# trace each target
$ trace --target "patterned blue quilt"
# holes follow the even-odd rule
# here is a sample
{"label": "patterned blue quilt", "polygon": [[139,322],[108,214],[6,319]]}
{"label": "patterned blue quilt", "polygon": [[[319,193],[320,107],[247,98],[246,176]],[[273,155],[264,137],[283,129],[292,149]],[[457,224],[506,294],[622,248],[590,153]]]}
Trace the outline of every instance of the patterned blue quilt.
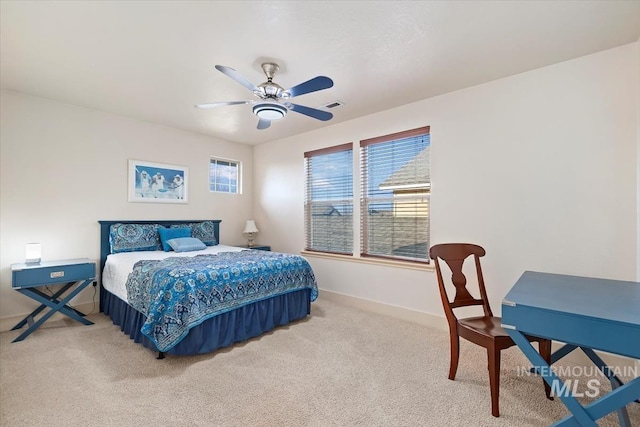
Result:
{"label": "patterned blue quilt", "polygon": [[168,351],[184,338],[191,328],[214,316],[257,301],[305,288],[311,289],[311,301],[315,301],[318,295],[317,286],[313,272],[307,260],[303,256],[271,252],[251,250],[236,252],[225,252],[214,255],[199,255],[192,257],[172,257],[162,260],[143,260],[136,263],[126,283],[129,304],[147,317],[140,331],[153,341],[160,351]]}

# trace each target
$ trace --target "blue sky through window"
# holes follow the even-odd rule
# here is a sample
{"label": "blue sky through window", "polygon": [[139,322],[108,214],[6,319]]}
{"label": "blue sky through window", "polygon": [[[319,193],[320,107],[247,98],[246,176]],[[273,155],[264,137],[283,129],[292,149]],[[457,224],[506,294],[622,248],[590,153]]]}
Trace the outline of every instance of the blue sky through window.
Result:
{"label": "blue sky through window", "polygon": [[[367,146],[368,154],[368,181],[367,189],[369,198],[381,197],[386,198],[393,196],[393,190],[380,190],[380,185],[404,166],[430,145],[430,134],[407,138]],[[335,201],[334,207],[342,214],[341,200],[353,197],[353,150],[347,150],[313,157],[310,163],[312,180],[311,185],[311,201]],[[392,210],[392,204],[386,201],[379,203],[374,203],[376,210]]]}
{"label": "blue sky through window", "polygon": [[352,150],[347,150],[314,157],[311,160],[311,171],[312,175],[311,190],[311,200],[314,201],[342,200],[353,197],[353,177]]}
{"label": "blue sky through window", "polygon": [[[430,134],[417,137],[406,138],[379,144],[372,144],[367,147],[369,160],[368,181],[368,196],[388,197],[393,195],[393,190],[379,190],[380,185],[430,145]],[[313,157],[311,164],[312,170],[311,201],[321,201],[340,200],[353,197],[353,170],[352,149]],[[381,204],[380,208],[387,205]]]}
{"label": "blue sky through window", "polygon": [[210,163],[210,191],[224,192],[229,193],[238,193],[238,162],[214,159],[212,159]]}

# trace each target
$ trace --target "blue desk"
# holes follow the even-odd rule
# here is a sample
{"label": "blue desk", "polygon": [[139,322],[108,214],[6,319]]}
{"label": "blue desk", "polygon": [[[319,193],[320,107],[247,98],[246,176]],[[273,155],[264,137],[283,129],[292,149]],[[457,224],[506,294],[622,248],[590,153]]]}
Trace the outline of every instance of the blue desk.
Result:
{"label": "blue desk", "polygon": [[600,350],[640,360],[640,283],[526,271],[520,278],[505,297],[502,304],[502,320],[503,326],[518,346],[552,387],[562,382],[522,334],[528,334],[568,343],[553,357],[554,361],[576,348],[581,348],[612,383],[612,391],[584,408],[570,393],[561,393],[560,398],[573,415],[558,422],[553,426],[568,426],[597,427],[595,420],[617,410],[621,426],[631,426],[625,406],[640,397],[640,376],[623,385],[593,350]]}

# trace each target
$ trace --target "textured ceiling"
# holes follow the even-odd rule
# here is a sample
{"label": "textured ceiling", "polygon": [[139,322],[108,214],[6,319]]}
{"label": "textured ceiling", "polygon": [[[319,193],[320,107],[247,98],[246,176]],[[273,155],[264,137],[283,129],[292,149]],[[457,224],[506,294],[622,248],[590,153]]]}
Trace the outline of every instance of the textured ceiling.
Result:
{"label": "textured ceiling", "polygon": [[[17,91],[242,143],[257,144],[290,136],[426,98],[637,41],[640,36],[640,1],[284,1],[233,2],[215,1],[5,1],[0,2],[0,82],[3,89]],[[257,121],[249,105],[225,106],[207,110],[196,109],[193,104],[256,99],[249,90],[213,68],[217,63],[233,68],[256,85],[266,80],[259,65],[266,61],[276,61],[281,67],[274,81],[286,89],[321,74],[333,78],[335,87],[294,98],[295,103],[318,108],[337,99],[345,104],[331,111],[335,117],[326,123],[292,112],[266,130],[256,130]]]}

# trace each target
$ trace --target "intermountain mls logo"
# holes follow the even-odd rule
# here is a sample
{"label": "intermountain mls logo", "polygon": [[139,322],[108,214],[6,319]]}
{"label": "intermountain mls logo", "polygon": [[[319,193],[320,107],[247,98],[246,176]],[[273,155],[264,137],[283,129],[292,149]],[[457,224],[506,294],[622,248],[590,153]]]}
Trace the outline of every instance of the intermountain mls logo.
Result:
{"label": "intermountain mls logo", "polygon": [[[601,392],[601,381],[604,380],[607,384],[609,381],[602,371],[595,366],[538,366],[533,368],[529,367],[520,366],[516,368],[516,376],[536,376],[541,375],[548,376],[551,372],[563,380],[554,379],[551,385],[550,396],[566,397],[570,396],[578,398],[583,397],[593,398],[599,396]],[[614,375],[618,378],[624,377],[633,378],[639,376],[640,369],[637,365],[633,367],[629,366],[617,367],[609,367],[610,374]]]}

